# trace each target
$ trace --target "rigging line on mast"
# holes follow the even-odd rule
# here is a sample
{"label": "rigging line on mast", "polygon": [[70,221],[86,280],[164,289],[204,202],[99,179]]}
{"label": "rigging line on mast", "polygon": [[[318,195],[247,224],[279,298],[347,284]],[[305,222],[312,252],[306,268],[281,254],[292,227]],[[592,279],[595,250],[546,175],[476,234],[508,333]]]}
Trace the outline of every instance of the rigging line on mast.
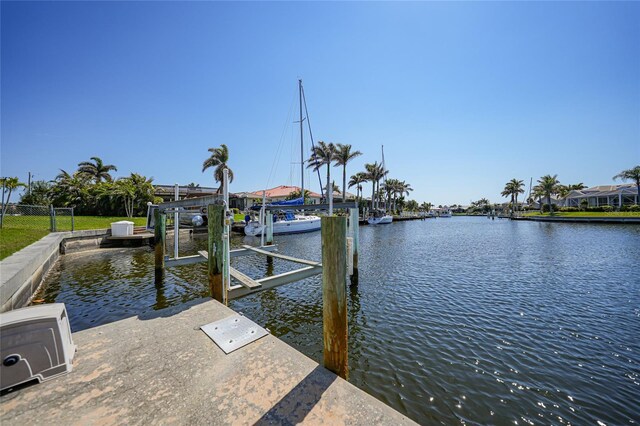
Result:
{"label": "rigging line on mast", "polygon": [[276,151],[275,155],[267,181],[266,188],[270,187],[271,181],[280,159],[281,153],[282,155],[283,143],[288,129],[289,131],[289,125],[291,118],[294,106],[295,96],[295,92],[291,99],[289,112],[287,118],[284,123],[281,135],[279,144]]}
{"label": "rigging line on mast", "polygon": [[[316,163],[317,159],[315,153],[315,146],[311,127],[307,108],[306,97],[303,86],[301,85],[302,98],[304,103],[305,113],[309,130],[312,147],[312,155]],[[324,191],[320,174],[320,170],[319,167],[316,171],[318,177],[321,193],[321,197],[324,198]]]}
{"label": "rigging line on mast", "polygon": [[[382,144],[382,162],[383,174],[386,170],[387,171],[385,166],[384,151],[384,147]],[[386,172],[383,176],[384,181],[385,185],[387,181],[386,176]]]}

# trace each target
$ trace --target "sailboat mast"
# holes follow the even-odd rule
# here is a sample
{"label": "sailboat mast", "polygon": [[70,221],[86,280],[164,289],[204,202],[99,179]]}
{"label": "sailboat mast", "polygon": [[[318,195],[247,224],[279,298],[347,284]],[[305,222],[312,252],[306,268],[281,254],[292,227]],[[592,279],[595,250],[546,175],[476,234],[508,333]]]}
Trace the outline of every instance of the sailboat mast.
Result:
{"label": "sailboat mast", "polygon": [[301,149],[300,147],[301,153],[300,151],[301,159],[301,196],[303,200],[303,204],[305,204],[304,178],[304,155],[303,132],[303,120],[302,113],[303,115],[302,94],[302,81],[303,80],[299,79],[299,109],[300,131],[300,143]]}
{"label": "sailboat mast", "polygon": [[[384,145],[381,146],[382,156],[382,168],[383,174],[386,170],[385,166],[384,151]],[[387,201],[385,197],[384,201],[384,205],[385,211],[386,213],[387,207]],[[383,176],[383,180],[386,187],[386,172]]]}
{"label": "sailboat mast", "polygon": [[[385,167],[384,151],[384,147],[382,144],[382,163],[383,173],[386,170]],[[383,177],[385,184],[386,182],[386,175],[384,175]]]}

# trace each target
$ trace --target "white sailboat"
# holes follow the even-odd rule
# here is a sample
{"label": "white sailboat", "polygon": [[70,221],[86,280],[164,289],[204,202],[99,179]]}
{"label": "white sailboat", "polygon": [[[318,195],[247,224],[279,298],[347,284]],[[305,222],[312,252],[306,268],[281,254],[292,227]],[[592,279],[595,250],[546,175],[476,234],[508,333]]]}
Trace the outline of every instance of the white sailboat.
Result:
{"label": "white sailboat", "polygon": [[257,236],[262,234],[266,230],[265,215],[267,208],[271,211],[279,211],[274,215],[273,226],[273,235],[301,233],[317,231],[321,229],[321,220],[319,216],[294,214],[291,210],[296,210],[296,206],[304,205],[304,149],[303,128],[302,103],[303,95],[302,80],[299,80],[300,120],[300,139],[301,171],[301,186],[300,193],[301,197],[297,199],[273,203],[267,206],[263,203],[259,221],[251,221],[244,227],[245,235],[252,236]]}
{"label": "white sailboat", "polygon": [[393,219],[393,217],[392,216],[387,214],[383,211],[379,210],[375,212],[368,218],[368,224],[372,225],[376,225],[392,223]]}
{"label": "white sailboat", "polygon": [[252,236],[260,236],[266,229],[264,213],[268,210],[272,211],[277,210],[278,212],[273,215],[273,235],[301,233],[317,231],[321,229],[321,222],[320,217],[312,215],[307,216],[295,214],[289,210],[302,205],[302,198],[262,206],[260,215],[261,219],[257,221],[251,221],[244,227],[245,235]]}
{"label": "white sailboat", "polygon": [[[393,219],[392,215],[387,214],[385,210],[375,209],[367,220],[369,225],[374,225],[387,224],[392,223]],[[382,145],[382,165],[384,170],[384,150]],[[386,177],[385,180],[386,183]],[[372,202],[373,204],[373,199]]]}

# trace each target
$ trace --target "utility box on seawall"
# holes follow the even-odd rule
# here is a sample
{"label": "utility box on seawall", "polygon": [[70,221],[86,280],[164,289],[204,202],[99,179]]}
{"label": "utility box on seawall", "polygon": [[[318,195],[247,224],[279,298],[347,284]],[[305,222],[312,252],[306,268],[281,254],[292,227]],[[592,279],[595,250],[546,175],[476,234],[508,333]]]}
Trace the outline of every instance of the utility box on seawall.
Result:
{"label": "utility box on seawall", "polygon": [[117,222],[111,223],[112,236],[117,237],[124,237],[133,235],[133,227],[134,223],[129,221],[119,221]]}

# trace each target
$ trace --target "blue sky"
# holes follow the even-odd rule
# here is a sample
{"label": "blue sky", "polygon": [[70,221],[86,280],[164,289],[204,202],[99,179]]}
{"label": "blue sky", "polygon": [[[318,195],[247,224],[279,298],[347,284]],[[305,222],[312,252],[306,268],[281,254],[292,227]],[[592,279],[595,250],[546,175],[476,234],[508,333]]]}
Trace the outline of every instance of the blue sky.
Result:
{"label": "blue sky", "polygon": [[[200,172],[208,149],[226,142],[231,152],[230,166],[236,175],[231,191],[256,190],[281,184],[299,184],[299,153],[295,114],[298,77],[303,78],[315,140],[350,144],[365,154],[349,165],[349,175],[361,170],[366,162],[380,161],[382,144],[390,176],[409,182],[415,190],[409,198],[440,204],[465,204],[483,197],[498,202],[505,183],[515,177],[528,183],[546,174],[557,174],[561,183],[610,184],[615,173],[640,164],[640,3],[610,2],[444,2],[422,3],[386,2],[319,3],[127,2],[1,2],[1,174],[26,180],[29,170],[39,179],[53,179],[60,169],[75,170],[77,163],[95,156],[118,166],[117,177],[135,172],[154,177],[156,183],[214,185],[211,172]],[[332,169],[336,182],[341,186],[341,169]],[[308,174],[313,190],[318,190],[317,177]]]}

